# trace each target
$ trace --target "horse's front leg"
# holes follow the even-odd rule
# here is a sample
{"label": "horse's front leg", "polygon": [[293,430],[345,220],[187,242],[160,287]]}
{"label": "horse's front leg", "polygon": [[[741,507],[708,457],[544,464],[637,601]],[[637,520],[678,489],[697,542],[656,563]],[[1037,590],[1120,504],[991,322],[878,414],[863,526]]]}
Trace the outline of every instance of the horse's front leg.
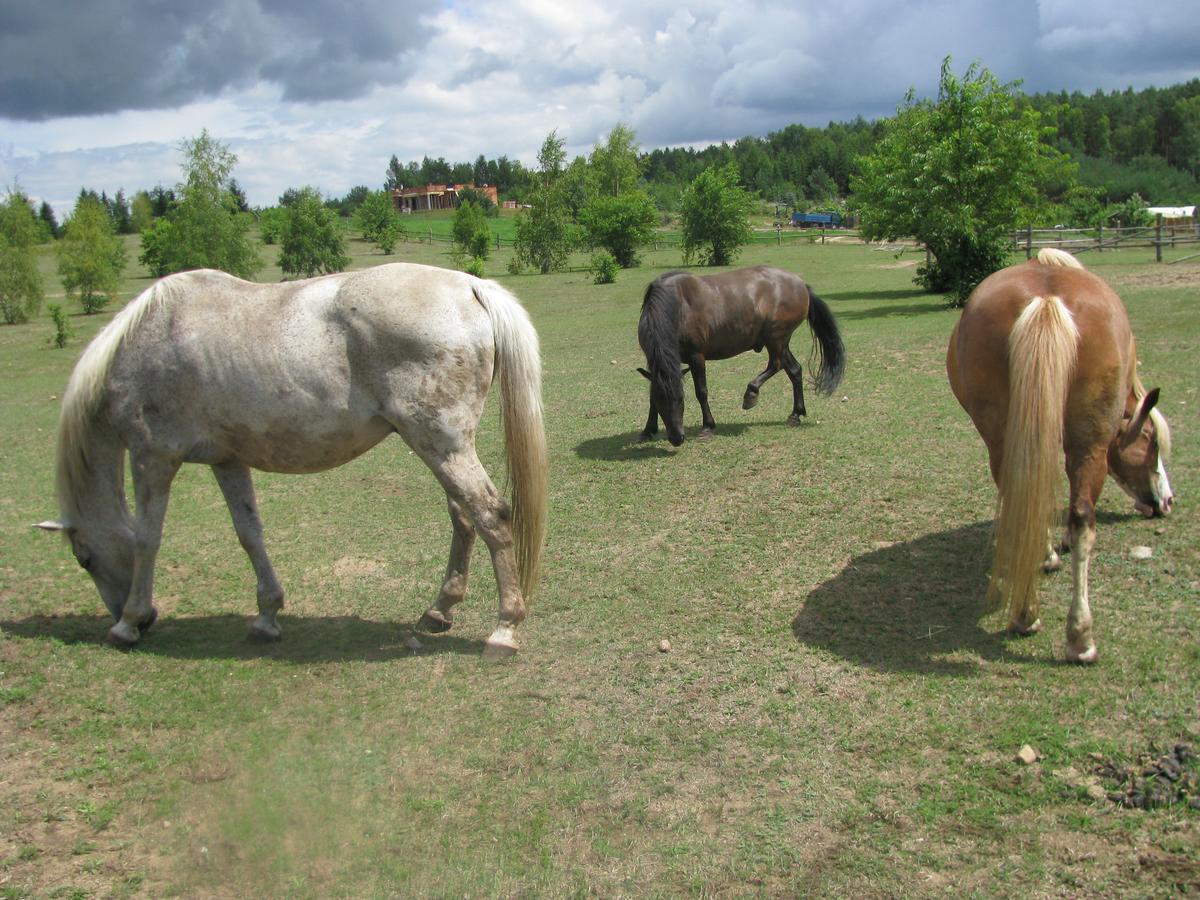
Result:
{"label": "horse's front leg", "polygon": [[214,465],[212,469],[227,505],[240,543],[249,558],[257,579],[257,602],[259,613],[251,628],[251,637],[258,640],[273,641],[281,639],[281,629],[276,618],[284,603],[284,593],[266,552],[261,521],[249,468],[241,464]]}
{"label": "horse's front leg", "polygon": [[1102,448],[1081,462],[1076,462],[1068,455],[1067,464],[1070,487],[1070,504],[1068,510],[1068,528],[1072,559],[1073,593],[1071,606],[1068,614],[1066,632],[1067,643],[1066,656],[1069,661],[1090,664],[1096,661],[1098,653],[1093,634],[1093,621],[1090,609],[1088,584],[1090,555],[1095,541],[1095,506],[1107,474],[1106,451]]}
{"label": "horse's front leg", "polygon": [[155,562],[160,545],[163,525],[172,481],[179,467],[178,463],[155,455],[138,453],[131,456],[136,511],[134,525],[134,554],[131,586],[119,620],[108,632],[108,640],[117,646],[131,647],[139,640],[142,630],[149,629],[158,616],[152,601]]}
{"label": "horse's front leg", "polygon": [[649,406],[649,412],[647,422],[645,427],[639,435],[639,440],[652,440],[659,430],[659,419],[658,412],[652,399]]}
{"label": "horse's front leg", "polygon": [[702,413],[702,428],[697,440],[706,440],[711,438],[715,430],[715,422],[709,405],[705,361],[702,356],[696,355],[690,361],[690,369],[693,379],[695,394]]}
{"label": "horse's front leg", "polygon": [[793,387],[793,410],[788,420],[789,424],[799,425],[801,417],[807,416],[803,390],[802,368],[789,349],[785,347],[782,360],[784,369]]}
{"label": "horse's front leg", "polygon": [[467,589],[469,562],[476,535],[474,526],[464,510],[456,501],[448,497],[448,507],[453,530],[449,559],[444,579],[436,602],[423,614],[418,627],[430,632],[444,632],[451,628],[453,621],[453,607],[463,600]]}

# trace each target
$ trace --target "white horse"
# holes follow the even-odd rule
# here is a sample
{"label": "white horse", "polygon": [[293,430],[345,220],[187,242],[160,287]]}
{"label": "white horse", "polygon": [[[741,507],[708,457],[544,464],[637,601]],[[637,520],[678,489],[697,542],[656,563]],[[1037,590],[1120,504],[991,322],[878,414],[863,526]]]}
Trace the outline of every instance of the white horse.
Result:
{"label": "white horse", "polygon": [[[396,264],[279,285],[249,283],[217,271],[203,270],[171,275],[152,286],[119,313],[82,354],[64,394],[58,435],[57,490],[61,519],[37,527],[64,532],[80,565],[89,572],[115,621],[109,640],[130,647],[154,623],[153,575],[172,479],[183,462],[211,465],[257,577],[258,613],[251,636],[278,640],[283,593],[267,554],[249,469],[288,473],[314,473],[345,464],[396,431],[435,474],[447,495],[453,534],[447,571],[437,599],[420,621],[427,630],[446,630],[466,590],[469,559],[477,529],[489,548],[499,589],[498,625],[485,646],[485,656],[504,656],[516,651],[515,632],[537,580],[546,522],[547,472],[538,336],[518,300],[494,282],[428,266]],[[511,507],[502,498],[476,456],[474,436],[494,374],[499,374]],[[125,504],[124,451],[129,450],[135,497],[135,516]]]}

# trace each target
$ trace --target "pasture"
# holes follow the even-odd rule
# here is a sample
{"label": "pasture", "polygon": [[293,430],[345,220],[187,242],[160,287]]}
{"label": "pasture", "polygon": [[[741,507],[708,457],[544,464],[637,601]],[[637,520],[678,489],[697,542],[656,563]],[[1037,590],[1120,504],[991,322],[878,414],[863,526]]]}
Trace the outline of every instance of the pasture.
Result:
{"label": "pasture", "polygon": [[[1110,773],[1158,758],[1182,741],[1200,750],[1200,540],[1192,489],[1199,481],[1200,266],[1154,266],[1149,250],[1086,255],[1083,261],[1113,284],[1129,308],[1147,386],[1160,386],[1177,448],[1169,470],[1178,500],[1171,518],[1144,521],[1110,480],[1101,499],[1090,583],[1100,661],[1089,669],[1062,662],[1069,571],[1044,580],[1041,634],[1015,639],[982,614],[994,493],[983,444],[948,389],[942,360],[957,313],[911,286],[911,260],[850,243],[751,247],[738,263],[769,263],[799,272],[832,307],[847,349],[847,378],[833,399],[808,392],[808,420],[789,428],[790,388],[782,375],[766,384],[756,409],[740,410],[741,393],[764,359],[752,353],[708,367],[716,437],[698,443],[699,411],[686,382],[685,445],[636,442],[648,408],[635,329],[644,285],[679,259],[661,250],[608,286],[594,286],[585,272],[508,277],[501,255],[487,269],[523,300],[541,334],[552,490],[544,576],[513,660],[487,665],[479,654],[495,622],[495,584],[484,547],[476,546],[470,591],[447,635],[417,633],[414,626],[440,586],[451,536],[441,489],[398,438],[323,476],[256,476],[268,547],[287,594],[281,644],[248,643],[255,582],[209,470],[186,466],[175,482],[156,574],[157,624],[131,653],[102,644],[111,619],[62,541],[28,527],[54,514],[53,448],[59,396],[83,344],[112,313],[72,319],[79,335],[65,352],[51,349],[49,317],[0,331],[3,464],[0,468],[0,897],[779,896],[1152,896],[1200,890],[1200,812],[1183,801],[1153,809],[1124,808],[1106,797],[1124,790]],[[490,472],[502,471],[495,396],[480,429],[479,452]],[[450,265],[444,246],[405,244],[393,258]],[[807,371],[808,329],[802,324],[791,345]],[[353,243],[355,268],[385,261]],[[126,299],[150,283],[131,271]],[[1032,765],[1015,760],[1026,743],[1038,754]]]}

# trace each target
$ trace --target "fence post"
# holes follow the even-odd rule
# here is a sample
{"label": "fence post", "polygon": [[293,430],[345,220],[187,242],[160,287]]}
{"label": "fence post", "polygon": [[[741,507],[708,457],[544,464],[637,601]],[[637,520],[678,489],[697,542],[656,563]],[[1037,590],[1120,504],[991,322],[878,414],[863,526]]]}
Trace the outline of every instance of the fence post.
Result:
{"label": "fence post", "polygon": [[1098,236],[1097,253],[1102,252],[1103,248],[1104,231],[1104,227],[1102,221],[1098,226]]}
{"label": "fence post", "polygon": [[1027,224],[1026,233],[1026,254],[1027,260],[1032,258],[1033,228],[1031,223]]}
{"label": "fence post", "polygon": [[432,232],[431,228],[427,231],[428,237],[428,242],[431,246],[433,242]]}
{"label": "fence post", "polygon": [[1163,217],[1160,212],[1156,215],[1155,236],[1156,262],[1162,263],[1162,227]]}

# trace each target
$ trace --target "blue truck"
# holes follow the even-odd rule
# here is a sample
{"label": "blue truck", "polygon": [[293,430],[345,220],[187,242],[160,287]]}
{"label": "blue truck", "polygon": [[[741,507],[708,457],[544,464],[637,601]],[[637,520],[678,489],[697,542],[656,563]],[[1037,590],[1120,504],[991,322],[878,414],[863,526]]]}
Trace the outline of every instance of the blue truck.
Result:
{"label": "blue truck", "polygon": [[829,227],[836,228],[842,226],[842,216],[838,213],[832,212],[808,213],[794,212],[792,218],[791,223],[793,227],[807,228],[814,227]]}

